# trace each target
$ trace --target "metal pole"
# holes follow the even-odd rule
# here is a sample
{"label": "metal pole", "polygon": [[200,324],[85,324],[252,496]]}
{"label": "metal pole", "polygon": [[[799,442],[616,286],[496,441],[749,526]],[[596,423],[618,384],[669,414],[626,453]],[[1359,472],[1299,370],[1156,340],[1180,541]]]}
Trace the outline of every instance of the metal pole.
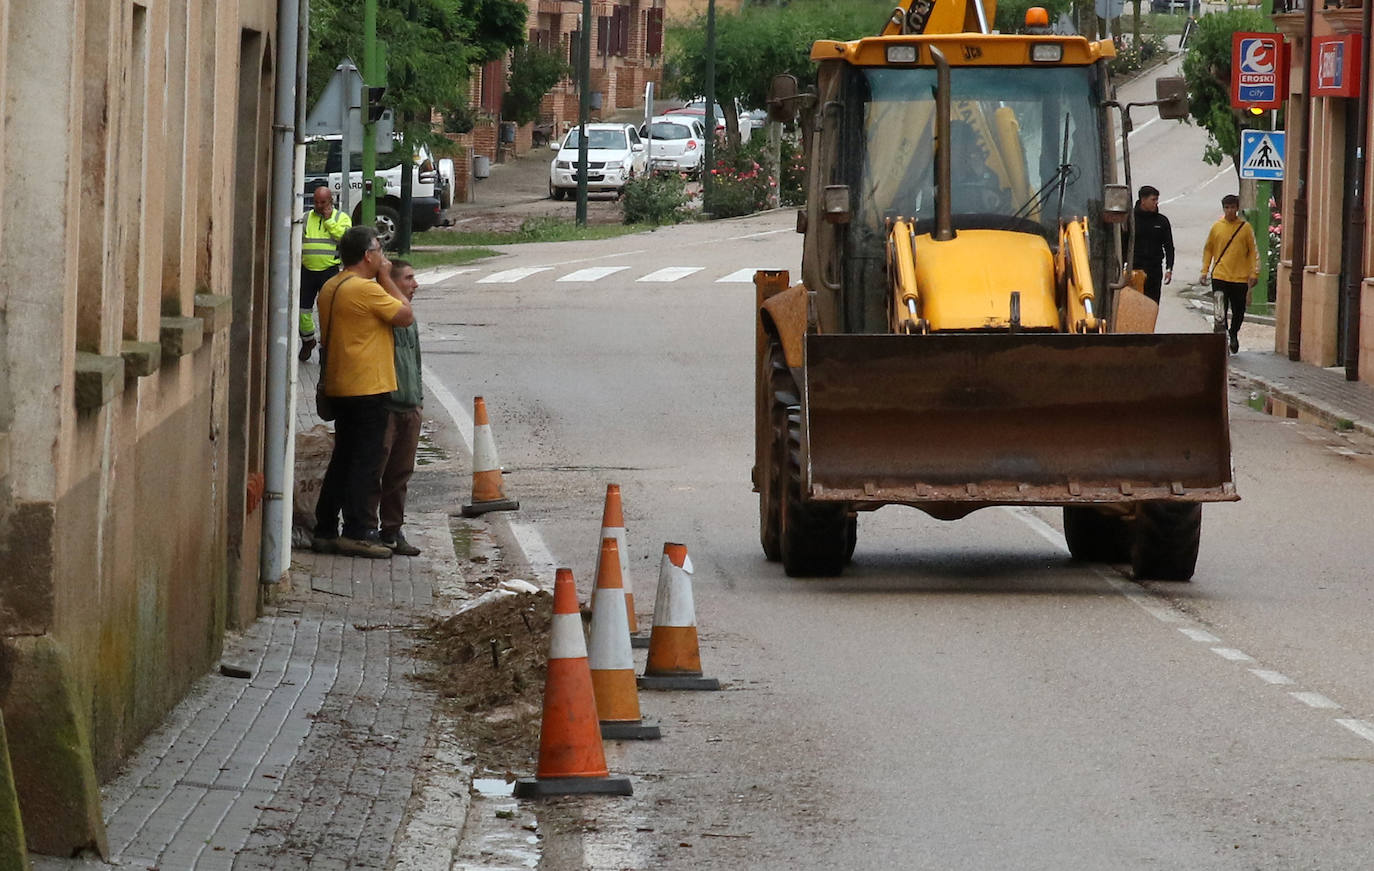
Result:
{"label": "metal pole", "polygon": [[361,224],[373,225],[375,221],[376,124],[371,119],[371,102],[368,87],[379,83],[380,79],[378,66],[376,33],[378,0],[364,0],[364,15],[363,97],[362,192]]}
{"label": "metal pole", "polygon": [[579,125],[578,142],[576,223],[580,226],[585,226],[587,222],[588,168],[588,145],[586,128],[590,111],[590,52],[592,16],[591,0],[583,0],[582,4],[581,41],[579,47]]}
{"label": "metal pole", "polygon": [[351,215],[351,138],[349,134],[353,100],[352,89],[354,77],[349,74],[357,71],[351,60],[345,60],[336,68],[344,72],[345,92],[341,101],[342,110],[340,147],[341,155],[341,185],[339,197],[339,208],[345,213]]}
{"label": "metal pole", "polygon": [[292,317],[297,309],[292,294],[294,217],[300,184],[295,173],[298,56],[299,16],[307,0],[279,4],[277,37],[278,55],[275,67],[275,103],[272,156],[272,189],[269,255],[267,371],[264,435],[264,492],[259,582],[272,585],[283,580],[289,569],[289,538],[284,519],[290,516],[291,489],[284,475],[292,445],[294,424],[288,412],[292,342]]}
{"label": "metal pole", "polygon": [[1302,75],[1298,79],[1302,88],[1303,115],[1298,138],[1297,189],[1288,226],[1293,229],[1290,281],[1288,347],[1288,359],[1295,361],[1300,360],[1302,322],[1303,284],[1306,266],[1307,222],[1307,178],[1309,170],[1309,153],[1308,142],[1311,128],[1313,103],[1309,78],[1310,70],[1311,41],[1313,34],[1315,0],[1305,0],[1304,18]]}
{"label": "metal pole", "polygon": [[713,187],[712,179],[715,168],[714,144],[716,136],[715,101],[715,0],[708,0],[705,54],[705,138],[703,157],[703,170],[700,175],[702,184],[702,213],[709,215],[711,211]]}
{"label": "metal pole", "polygon": [[1366,236],[1366,197],[1364,181],[1370,124],[1370,116],[1368,98],[1370,83],[1368,60],[1371,31],[1374,27],[1374,4],[1366,0],[1362,7],[1361,40],[1360,78],[1357,127],[1358,133],[1353,178],[1346,180],[1352,187],[1350,230],[1347,236],[1350,245],[1345,253],[1345,327],[1346,339],[1345,376],[1348,381],[1359,381],[1361,294],[1363,274],[1363,249]]}

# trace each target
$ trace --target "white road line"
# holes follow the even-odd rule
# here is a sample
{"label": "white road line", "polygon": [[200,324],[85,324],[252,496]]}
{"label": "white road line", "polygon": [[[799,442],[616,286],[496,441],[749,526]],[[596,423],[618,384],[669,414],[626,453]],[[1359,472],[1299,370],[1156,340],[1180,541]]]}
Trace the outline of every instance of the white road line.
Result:
{"label": "white road line", "polygon": [[553,588],[557,564],[542,537],[534,525],[511,521],[509,526],[535,578],[531,581],[543,589],[552,590]]}
{"label": "white road line", "polygon": [[756,272],[758,268],[751,267],[737,270],[723,277],[716,279],[716,283],[752,283]]}
{"label": "white road line", "polygon": [[1161,200],[1161,205],[1166,205],[1191,196],[1195,195],[1203,189],[1228,173],[1234,175],[1233,165],[1228,157],[1226,164],[1212,177],[1198,186],[1166,200]]}
{"label": "white road line", "polygon": [[1374,727],[1362,720],[1356,719],[1339,718],[1334,721],[1365,739],[1374,742]]}
{"label": "white road line", "polygon": [[610,275],[629,269],[629,266],[603,266],[599,267],[591,267],[580,269],[556,279],[557,282],[593,282],[598,281]]}
{"label": "white road line", "polygon": [[427,393],[437,401],[457,427],[466,452],[471,454],[473,441],[473,420],[468,411],[438,378],[428,365],[422,365],[422,379]]}
{"label": "white road line", "polygon": [[1221,640],[1211,633],[1204,630],[1190,627],[1180,627],[1179,631],[1194,641],[1209,644],[1219,644]]}
{"label": "white road line", "polygon": [[476,268],[438,268],[420,273],[416,276],[423,286],[436,286],[458,275],[477,271]]}
{"label": "white road line", "polygon": [[664,283],[673,282],[700,271],[705,267],[665,267],[637,279],[637,282],[645,282]]}
{"label": "white road line", "polygon": [[1241,662],[1254,662],[1254,658],[1243,652],[1235,648],[1223,647],[1215,647],[1211,648],[1212,652],[1230,661]]}
{"label": "white road line", "polygon": [[1267,669],[1257,668],[1251,668],[1251,673],[1268,683],[1274,685],[1291,685],[1295,682],[1285,675],[1279,672]]}
{"label": "white road line", "polygon": [[1339,709],[1342,707],[1332,700],[1319,693],[1313,692],[1303,692],[1290,692],[1289,695],[1296,699],[1313,708],[1322,709]]}
{"label": "white road line", "polygon": [[514,283],[535,274],[553,270],[552,266],[543,266],[539,267],[523,267],[506,270],[489,275],[480,279],[475,283]]}
{"label": "white road line", "polygon": [[1133,136],[1160,120],[1161,120],[1160,116],[1156,116],[1141,124],[1134,127],[1129,135]]}

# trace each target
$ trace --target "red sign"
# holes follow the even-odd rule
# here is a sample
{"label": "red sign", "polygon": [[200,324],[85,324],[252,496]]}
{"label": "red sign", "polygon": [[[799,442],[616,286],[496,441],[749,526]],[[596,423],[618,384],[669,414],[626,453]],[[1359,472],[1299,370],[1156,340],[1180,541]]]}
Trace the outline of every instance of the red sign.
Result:
{"label": "red sign", "polygon": [[1362,38],[1357,34],[1313,37],[1311,75],[1312,93],[1317,96],[1329,96],[1355,98],[1359,96],[1362,53]]}
{"label": "red sign", "polygon": [[1231,90],[1232,107],[1245,109],[1249,108],[1272,109],[1281,108],[1287,96],[1288,74],[1287,51],[1281,35],[1276,33],[1253,33],[1238,32],[1233,35]]}

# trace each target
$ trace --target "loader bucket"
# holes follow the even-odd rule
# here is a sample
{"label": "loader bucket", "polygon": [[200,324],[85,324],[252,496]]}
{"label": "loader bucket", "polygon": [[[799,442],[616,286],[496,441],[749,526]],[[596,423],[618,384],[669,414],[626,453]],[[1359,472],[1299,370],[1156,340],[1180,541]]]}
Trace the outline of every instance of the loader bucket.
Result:
{"label": "loader bucket", "polygon": [[1165,500],[1197,502],[1236,500],[1230,465],[1225,336],[1214,334],[1071,334],[939,333],[931,335],[808,335],[805,344],[804,437],[806,441],[805,484],[811,499],[863,503],[1079,504]]}

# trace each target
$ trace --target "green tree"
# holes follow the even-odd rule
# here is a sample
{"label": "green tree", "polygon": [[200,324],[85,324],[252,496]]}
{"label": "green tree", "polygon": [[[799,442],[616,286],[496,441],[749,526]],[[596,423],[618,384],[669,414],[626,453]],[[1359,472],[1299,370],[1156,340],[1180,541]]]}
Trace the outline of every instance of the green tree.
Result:
{"label": "green tree", "polygon": [[[448,111],[464,104],[470,66],[500,57],[525,41],[527,9],[521,0],[378,0],[378,38],[387,45],[387,103],[396,113],[399,128],[405,132],[408,140],[430,137],[430,111],[436,107]],[[308,93],[310,101],[317,97],[341,60],[348,56],[361,63],[363,40],[362,28],[364,0],[310,0],[310,31]]]}
{"label": "green tree", "polygon": [[[738,145],[740,138],[736,101],[746,107],[763,107],[772,75],[791,72],[804,85],[815,82],[815,67],[810,58],[811,44],[820,39],[853,39],[879,33],[894,5],[890,0],[795,0],[784,6],[756,4],[743,7],[739,13],[716,14],[715,96],[723,112],[729,142]],[[669,31],[668,67],[672,72],[665,91],[684,100],[702,97],[705,92],[705,16]]]}
{"label": "green tree", "polygon": [[503,99],[502,110],[503,118],[518,124],[526,124],[537,120],[543,98],[557,83],[571,73],[571,68],[560,54],[535,46],[527,45],[514,50],[506,93]]}
{"label": "green tree", "polygon": [[1264,32],[1273,30],[1271,19],[1255,8],[1237,8],[1224,12],[1214,13],[1201,17],[1183,60],[1182,69],[1189,88],[1191,117],[1209,134],[1202,158],[1209,164],[1220,165],[1225,157],[1231,157],[1238,174],[1242,113],[1230,106],[1232,34],[1236,32]]}
{"label": "green tree", "polygon": [[1053,25],[1061,14],[1072,10],[1074,0],[998,0],[993,27],[1002,33],[1019,33],[1023,31],[1026,11],[1033,6],[1040,6],[1047,10],[1051,25]]}

